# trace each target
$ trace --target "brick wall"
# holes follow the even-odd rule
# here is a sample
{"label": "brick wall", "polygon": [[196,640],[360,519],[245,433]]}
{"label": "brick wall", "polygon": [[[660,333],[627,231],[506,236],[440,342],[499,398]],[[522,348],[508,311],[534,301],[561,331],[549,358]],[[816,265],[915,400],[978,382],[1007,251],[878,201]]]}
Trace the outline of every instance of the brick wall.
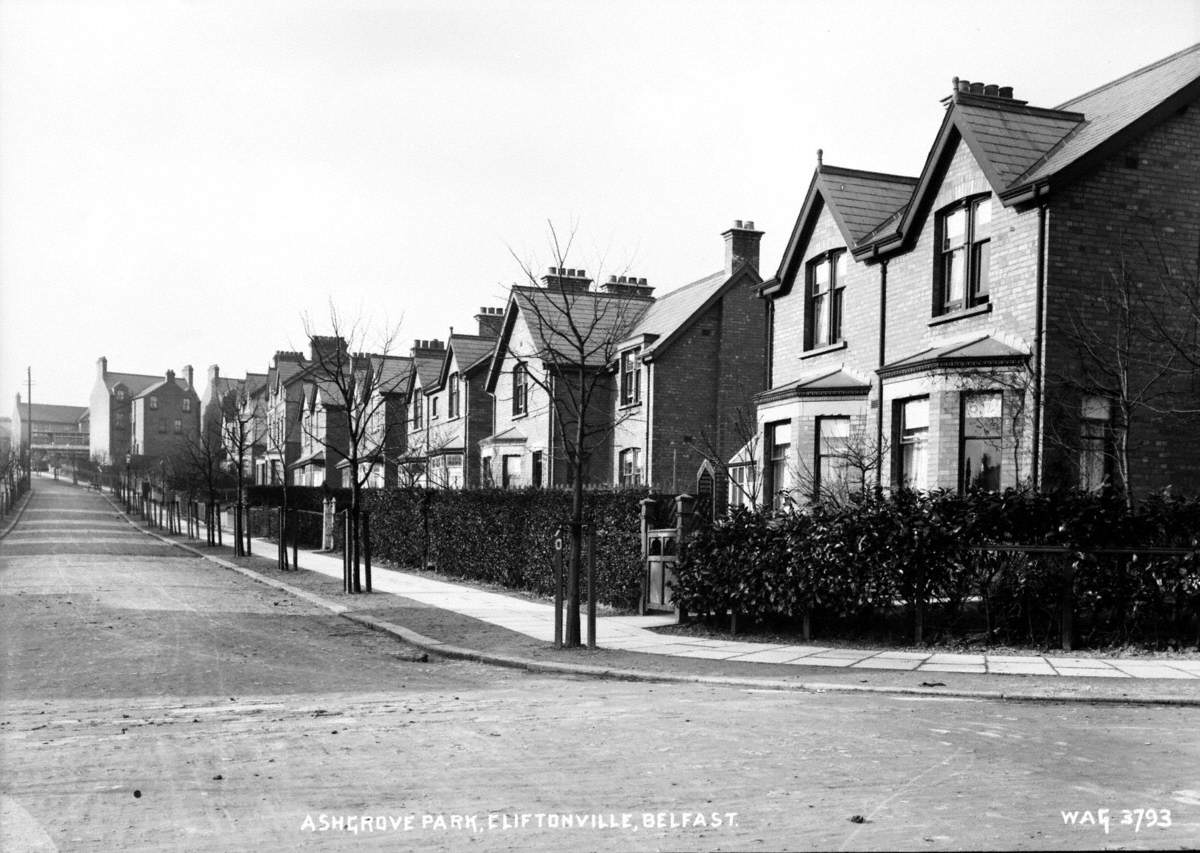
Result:
{"label": "brick wall", "polygon": [[[1079,374],[1077,324],[1100,332],[1109,339],[1121,329],[1120,312],[1093,298],[1101,282],[1112,282],[1124,266],[1132,280],[1141,285],[1138,298],[1154,303],[1161,299],[1163,279],[1190,275],[1193,289],[1196,284],[1197,245],[1200,240],[1200,160],[1196,153],[1200,130],[1200,105],[1195,102],[1107,159],[1098,168],[1050,197],[1048,221],[1046,369],[1048,434],[1046,453],[1046,475],[1060,481],[1076,478],[1075,453],[1054,437],[1057,423],[1063,436],[1073,432],[1070,421],[1078,404],[1078,391],[1061,377]],[[1190,491],[1200,489],[1200,445],[1194,439],[1200,425],[1195,418],[1167,418],[1143,412],[1135,419],[1131,433],[1131,485],[1136,493],[1168,486]],[[1171,386],[1185,407],[1200,408],[1200,398],[1194,378],[1183,378]],[[1169,301],[1161,316],[1180,319]]]}

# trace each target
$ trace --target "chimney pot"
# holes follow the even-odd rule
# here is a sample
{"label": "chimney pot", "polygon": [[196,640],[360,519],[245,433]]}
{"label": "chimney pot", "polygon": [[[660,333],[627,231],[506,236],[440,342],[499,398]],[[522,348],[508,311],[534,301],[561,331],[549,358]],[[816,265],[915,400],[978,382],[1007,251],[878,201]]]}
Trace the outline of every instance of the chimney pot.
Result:
{"label": "chimney pot", "polygon": [[744,224],[745,230],[754,230],[754,222],[750,220],[746,220]]}
{"label": "chimney pot", "polygon": [[616,283],[617,281],[617,276],[615,275],[609,275],[608,280],[609,283]]}
{"label": "chimney pot", "polygon": [[963,80],[959,79],[957,85],[957,90],[960,92],[966,93],[970,92],[971,88],[971,83],[967,80]]}
{"label": "chimney pot", "polygon": [[972,82],[970,85],[970,94],[975,95],[983,95],[984,93],[985,84],[981,82]]}
{"label": "chimney pot", "polygon": [[743,221],[739,219],[734,221],[733,227],[739,229],[743,228]]}
{"label": "chimney pot", "polygon": [[1013,99],[1013,86],[1000,86],[997,93],[998,97],[1006,99]]}
{"label": "chimney pot", "polygon": [[646,286],[647,284],[647,280],[645,277],[641,277],[640,279],[639,277],[638,284],[641,286]]}
{"label": "chimney pot", "polygon": [[586,273],[585,269],[581,269],[583,268],[577,270],[577,275],[581,278],[586,277]]}
{"label": "chimney pot", "polygon": [[998,91],[999,87],[995,84],[989,84],[984,86],[984,94],[989,97],[998,97]]}

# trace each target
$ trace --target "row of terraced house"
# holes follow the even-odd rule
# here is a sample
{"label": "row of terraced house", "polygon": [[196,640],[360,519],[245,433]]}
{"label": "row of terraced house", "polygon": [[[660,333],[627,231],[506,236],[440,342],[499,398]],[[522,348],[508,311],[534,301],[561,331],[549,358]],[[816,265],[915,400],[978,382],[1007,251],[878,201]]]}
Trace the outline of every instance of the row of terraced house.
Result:
{"label": "row of terraced house", "polygon": [[[473,333],[417,340],[405,355],[356,353],[338,336],[312,337],[308,353],[277,351],[265,372],[229,380],[212,366],[201,410],[212,430],[249,411],[257,424],[244,464],[254,482],[343,485],[357,471],[372,487],[410,483],[435,487],[558,487],[571,482],[572,437],[585,434],[586,477],[591,485],[707,493],[716,506],[801,501],[832,490],[870,486],[962,489],[1099,484],[1124,478],[1135,488],[1200,488],[1200,448],[1188,413],[1198,411],[1196,263],[1200,232],[1200,47],[1196,45],[1050,109],[1018,99],[1010,87],[955,79],[926,160],[914,175],[891,175],[817,162],[778,266],[770,277],[760,270],[760,230],[740,219],[722,233],[724,264],[701,280],[664,290],[630,274],[593,282],[585,270],[552,266],[538,282],[512,288],[504,305],[479,309]],[[334,364],[375,399],[363,444],[350,453],[345,393],[328,365]]]}

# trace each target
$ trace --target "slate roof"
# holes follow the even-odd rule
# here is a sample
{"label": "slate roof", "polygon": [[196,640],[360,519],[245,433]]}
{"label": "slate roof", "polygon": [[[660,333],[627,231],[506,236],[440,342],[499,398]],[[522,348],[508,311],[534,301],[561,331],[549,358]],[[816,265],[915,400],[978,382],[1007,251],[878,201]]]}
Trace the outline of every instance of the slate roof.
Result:
{"label": "slate roof", "polygon": [[755,396],[758,401],[786,399],[793,397],[819,397],[841,395],[859,395],[868,393],[871,386],[870,382],[855,375],[842,367],[835,367],[806,377],[782,387],[770,389]]}
{"label": "slate roof", "polygon": [[[134,398],[140,398],[145,397],[167,385],[167,380],[162,378],[140,391],[132,394]],[[175,377],[174,384],[185,392],[192,390],[184,377]]]}
{"label": "slate roof", "polygon": [[437,384],[445,354],[436,356],[418,356],[412,359],[416,374],[420,381],[422,389],[429,389]]}
{"label": "slate roof", "polygon": [[823,196],[851,246],[857,244],[872,232],[881,222],[906,205],[918,180],[916,177],[901,176],[823,165],[818,167],[819,185]]}
{"label": "slate roof", "polygon": [[1060,105],[1057,109],[1083,113],[1086,119],[1069,138],[1023,178],[1023,183],[1039,180],[1063,168],[1097,147],[1116,133],[1141,118],[1171,95],[1200,78],[1200,44],[1197,44],[1074,98]]}
{"label": "slate roof", "polygon": [[376,372],[377,388],[384,393],[407,393],[408,381],[414,360],[408,356],[399,356],[369,355],[372,367]]}
{"label": "slate roof", "polygon": [[460,334],[455,334],[450,337],[449,346],[453,348],[460,370],[465,372],[485,359],[491,356],[495,348],[496,338],[491,336],[479,336]]}
{"label": "slate roof", "polygon": [[643,355],[651,354],[660,344],[666,344],[677,331],[681,329],[706,302],[717,293],[728,280],[723,270],[676,289],[656,299],[640,317],[627,336],[653,335],[657,338],[643,350]]}
{"label": "slate roof", "polygon": [[[32,421],[67,423],[75,424],[89,411],[87,407],[51,404],[43,404],[33,403],[30,407]],[[27,411],[27,404],[20,403],[20,416],[24,421]]]}
{"label": "slate roof", "polygon": [[593,291],[573,292],[565,295],[557,291],[538,287],[518,286],[512,288],[512,296],[524,315],[536,351],[539,355],[566,354],[577,350],[582,342],[586,364],[603,365],[612,354],[605,345],[625,337],[652,304],[653,298]]}
{"label": "slate roof", "polygon": [[163,377],[159,376],[128,373],[105,372],[104,379],[106,386],[110,392],[119,384],[124,384],[131,396],[135,396],[150,386],[163,381]]}
{"label": "slate roof", "polygon": [[1012,346],[989,335],[981,335],[964,341],[929,347],[883,366],[878,372],[882,376],[886,377],[921,371],[947,368],[971,363],[1012,364],[1022,363],[1028,356],[1027,352]]}

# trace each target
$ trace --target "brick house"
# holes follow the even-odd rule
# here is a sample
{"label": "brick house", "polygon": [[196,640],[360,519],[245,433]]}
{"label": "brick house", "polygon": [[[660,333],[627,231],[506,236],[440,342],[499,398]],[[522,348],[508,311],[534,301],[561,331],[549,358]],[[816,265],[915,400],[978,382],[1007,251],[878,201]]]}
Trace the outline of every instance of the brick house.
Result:
{"label": "brick house", "polygon": [[173,370],[166,370],[164,378],[133,395],[130,411],[131,454],[136,458],[164,461],[178,457],[186,448],[188,442],[194,442],[199,438],[200,422],[199,399],[194,389],[192,369],[185,365],[184,376],[177,378]]}
{"label": "brick house", "polygon": [[[398,483],[398,465],[405,449],[407,426],[407,395],[412,359],[408,357],[371,354],[356,356],[354,369],[361,387],[370,388],[369,400],[356,416],[368,419],[368,427],[363,434],[358,451],[359,482],[366,488],[395,487]],[[347,488],[352,486],[349,458],[341,458],[336,464],[341,486]]]}
{"label": "brick house", "polygon": [[[761,232],[754,229],[754,222],[737,220],[723,235],[726,263],[717,272],[674,290],[652,302],[617,347],[612,457],[613,485],[648,488],[659,491],[703,493],[724,503],[723,464],[753,433],[754,394],[764,387],[766,316],[756,290],[763,283],[758,273]],[[608,287],[623,287],[619,280]]]}
{"label": "brick house", "polygon": [[[89,443],[92,459],[103,465],[123,465],[126,455],[131,451],[131,424],[133,399],[147,388],[161,381],[163,377],[151,375],[114,372],[109,371],[107,357],[100,357],[97,362],[97,374],[89,400]],[[190,368],[184,368],[185,376],[190,373]]]}
{"label": "brick house", "polygon": [[300,425],[304,376],[308,362],[303,353],[296,351],[276,351],[266,372],[265,397],[266,434],[263,453],[256,462],[255,483],[266,485],[292,484],[291,466],[299,458],[301,442]]}
{"label": "brick house", "polygon": [[267,374],[248,373],[241,379],[222,376],[218,365],[209,365],[206,390],[200,399],[201,417],[201,433],[216,446],[220,446],[224,452],[227,468],[236,469],[237,445],[236,437],[241,429],[246,444],[242,475],[251,482],[257,482],[256,475],[266,449],[266,426]]}
{"label": "brick house", "polygon": [[341,476],[336,466],[345,457],[348,433],[346,427],[345,408],[337,390],[329,380],[309,378],[304,380],[301,387],[300,421],[298,430],[300,450],[299,456],[290,466],[293,484],[306,486],[341,485]]}
{"label": "brick house", "polygon": [[[570,472],[562,433],[573,436],[581,399],[579,387],[589,387],[594,397],[588,408],[584,451],[591,485],[693,490],[708,478],[710,493],[720,465],[745,439],[732,424],[740,413],[749,420],[754,392],[763,387],[765,314],[756,296],[760,232],[740,220],[724,233],[725,265],[721,270],[657,298],[644,278],[613,275],[595,291],[583,270],[551,268],[539,287],[513,287],[486,386],[494,399],[493,433],[480,443],[483,480],[503,487],[568,485]],[[582,380],[576,375],[581,364],[585,368]]]}
{"label": "brick house", "polygon": [[[770,306],[768,389],[758,396],[757,438],[733,459],[744,478],[778,503],[785,492],[798,499],[861,485],[997,489],[1021,483],[1094,487],[1113,475],[1112,448],[1124,427],[1115,389],[1083,362],[1082,327],[1104,338],[1118,333],[1118,313],[1096,299],[1102,283],[1124,266],[1155,288],[1150,269],[1136,269],[1137,247],[1152,246],[1171,270],[1192,264],[1200,230],[1200,163],[1194,155],[1200,132],[1200,49],[1197,45],[1048,110],[1014,98],[1011,88],[955,80],[937,136],[920,175],[908,178],[818,164],[777,272],[760,290]],[[1140,423],[1132,488],[1200,487],[1200,451],[1165,418]],[[1165,378],[1168,391],[1197,402],[1195,377]]]}
{"label": "brick house", "polygon": [[405,438],[398,476],[403,485],[432,485],[428,466],[432,457],[438,457],[451,439],[451,432],[445,428],[445,418],[436,391],[446,356],[446,343],[438,339],[416,339],[409,355],[410,362],[408,378],[405,384],[407,413]]}
{"label": "brick house", "polygon": [[487,373],[503,316],[503,309],[483,307],[477,316],[478,334],[472,335],[451,332],[436,380],[422,389],[425,396],[424,436],[428,485],[441,488],[478,488],[483,481],[480,465],[479,439],[492,434],[493,403],[486,390]]}

